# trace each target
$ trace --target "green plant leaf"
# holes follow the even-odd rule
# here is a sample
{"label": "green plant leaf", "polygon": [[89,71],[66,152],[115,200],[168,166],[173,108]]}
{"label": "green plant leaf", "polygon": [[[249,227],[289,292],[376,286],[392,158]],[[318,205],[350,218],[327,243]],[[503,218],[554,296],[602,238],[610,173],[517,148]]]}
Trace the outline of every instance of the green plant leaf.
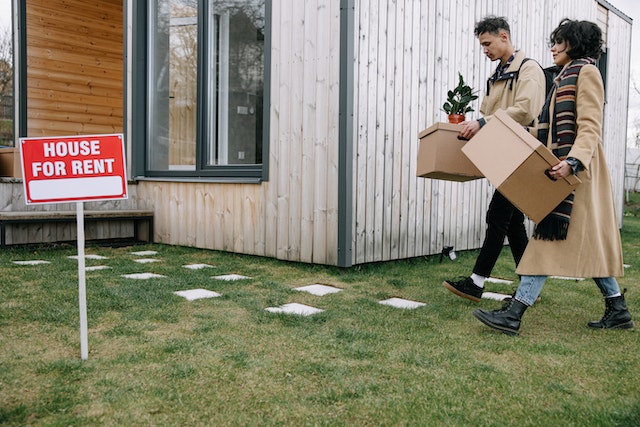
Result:
{"label": "green plant leaf", "polygon": [[453,89],[447,91],[447,101],[443,104],[442,109],[449,114],[463,114],[474,111],[472,107],[469,104],[478,98],[477,91],[474,92],[473,88],[472,88],[466,84],[460,71],[458,74],[458,85]]}

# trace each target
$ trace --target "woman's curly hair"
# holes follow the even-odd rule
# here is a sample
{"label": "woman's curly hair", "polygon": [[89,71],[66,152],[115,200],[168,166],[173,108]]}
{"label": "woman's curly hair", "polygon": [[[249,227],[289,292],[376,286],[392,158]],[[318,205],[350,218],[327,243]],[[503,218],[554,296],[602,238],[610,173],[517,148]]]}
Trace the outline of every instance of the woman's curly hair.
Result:
{"label": "woman's curly hair", "polygon": [[552,46],[556,43],[560,43],[564,41],[568,42],[570,48],[566,53],[571,59],[575,59],[589,57],[597,60],[601,55],[603,42],[602,37],[602,32],[598,25],[589,21],[585,21],[571,20],[565,17],[551,34],[549,40],[549,45]]}

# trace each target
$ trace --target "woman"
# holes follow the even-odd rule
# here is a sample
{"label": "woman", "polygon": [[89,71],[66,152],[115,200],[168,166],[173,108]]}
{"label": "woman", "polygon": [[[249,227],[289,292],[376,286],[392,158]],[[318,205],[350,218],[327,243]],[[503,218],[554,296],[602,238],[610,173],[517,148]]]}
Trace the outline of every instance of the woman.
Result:
{"label": "woman", "polygon": [[548,146],[561,161],[549,171],[552,178],[559,179],[576,173],[582,182],[556,209],[537,225],[516,271],[522,279],[514,297],[501,309],[493,311],[476,310],[473,315],[488,326],[510,335],[518,334],[523,312],[535,302],[541,291],[547,276],[592,277],[605,298],[606,310],[601,320],[587,323],[590,328],[633,328],[633,322],[615,277],[623,275],[622,252],[609,175],[602,146],[602,131],[604,96],[603,82],[599,70],[594,64],[601,52],[602,36],[600,28],[592,22],[563,19],[550,36],[551,51],[555,64],[562,69],[556,79],[556,87],[542,112],[537,129],[539,139]]}

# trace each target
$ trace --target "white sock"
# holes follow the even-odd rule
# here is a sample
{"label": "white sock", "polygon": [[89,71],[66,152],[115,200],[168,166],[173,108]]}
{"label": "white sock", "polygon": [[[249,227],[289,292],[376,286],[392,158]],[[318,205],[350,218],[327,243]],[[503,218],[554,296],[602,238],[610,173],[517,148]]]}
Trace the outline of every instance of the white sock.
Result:
{"label": "white sock", "polygon": [[618,293],[605,297],[606,298],[611,298],[618,297],[622,295],[619,291]]}
{"label": "white sock", "polygon": [[474,273],[471,276],[471,278],[476,286],[481,287],[479,288],[484,288],[484,283],[486,279],[486,277],[478,275]]}

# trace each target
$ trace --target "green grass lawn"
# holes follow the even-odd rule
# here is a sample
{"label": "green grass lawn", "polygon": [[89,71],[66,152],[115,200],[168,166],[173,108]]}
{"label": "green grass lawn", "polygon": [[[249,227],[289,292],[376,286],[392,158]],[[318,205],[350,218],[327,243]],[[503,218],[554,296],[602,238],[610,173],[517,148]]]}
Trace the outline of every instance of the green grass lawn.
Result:
{"label": "green grass lawn", "polygon": [[[88,246],[87,253],[108,256],[108,260],[87,260],[87,265],[108,265],[111,269],[87,272],[89,360],[80,360],[77,262],[67,257],[76,253],[73,245],[39,249],[11,248],[0,252],[0,425],[86,426],[90,425],[165,426],[287,425],[348,426],[640,426],[640,217],[626,216],[622,232],[625,262],[630,265],[620,283],[628,289],[627,300],[638,329],[622,331],[588,330],[587,321],[601,318],[605,306],[593,281],[548,280],[539,303],[525,313],[520,336],[510,337],[493,331],[478,322],[471,314],[476,307],[499,308],[500,302],[483,300],[479,305],[454,296],[441,286],[442,279],[470,273],[478,251],[460,252],[456,260],[439,262],[439,256],[366,265],[347,269],[282,262],[270,259],[156,244],[114,248]],[[295,301],[323,309],[323,313],[305,317],[268,313],[265,308]],[[343,288],[340,293],[320,297],[292,290],[316,282]],[[223,294],[218,298],[188,301],[172,292],[202,287]],[[505,248],[493,275],[517,281],[510,252]],[[403,310],[378,304],[391,296],[427,303],[416,310]],[[132,251],[155,250],[160,263],[136,264]],[[123,274],[151,271],[168,277],[143,281],[124,279]],[[233,282],[216,281],[211,276],[230,273],[244,274],[252,279]],[[487,290],[511,294],[517,285],[487,284]],[[12,260],[46,259],[50,264],[35,266],[15,265]],[[215,267],[188,271],[183,264],[206,263]]]}

